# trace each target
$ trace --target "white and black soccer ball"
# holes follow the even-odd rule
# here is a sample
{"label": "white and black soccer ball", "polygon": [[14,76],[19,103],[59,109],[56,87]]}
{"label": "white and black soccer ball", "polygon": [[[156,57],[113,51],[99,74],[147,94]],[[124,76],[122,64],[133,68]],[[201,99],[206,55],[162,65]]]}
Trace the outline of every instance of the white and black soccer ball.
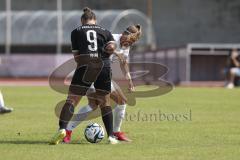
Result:
{"label": "white and black soccer ball", "polygon": [[88,142],[93,143],[97,143],[101,141],[104,137],[104,130],[102,126],[96,123],[89,123],[91,124],[87,125],[84,133],[85,137],[86,138]]}

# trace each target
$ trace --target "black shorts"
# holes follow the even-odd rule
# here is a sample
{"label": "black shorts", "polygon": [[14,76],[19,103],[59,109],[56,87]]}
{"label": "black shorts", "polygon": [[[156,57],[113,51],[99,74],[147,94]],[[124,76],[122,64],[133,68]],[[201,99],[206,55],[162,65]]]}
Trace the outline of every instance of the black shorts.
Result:
{"label": "black shorts", "polygon": [[112,77],[111,68],[109,67],[104,67],[98,70],[99,69],[94,69],[88,68],[88,72],[86,66],[84,66],[76,69],[73,76],[70,87],[69,88],[69,92],[72,94],[78,95],[82,95],[82,96],[86,95],[87,91],[90,87],[93,82],[95,87],[96,91],[100,91],[103,94],[109,94],[111,91],[111,75]]}

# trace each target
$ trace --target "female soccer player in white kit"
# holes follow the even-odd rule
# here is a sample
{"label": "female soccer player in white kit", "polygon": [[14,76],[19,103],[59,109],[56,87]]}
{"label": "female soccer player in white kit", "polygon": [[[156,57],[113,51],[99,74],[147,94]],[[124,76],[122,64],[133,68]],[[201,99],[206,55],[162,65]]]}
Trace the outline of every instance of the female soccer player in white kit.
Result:
{"label": "female soccer player in white kit", "polygon": [[[128,88],[130,92],[134,92],[134,86],[129,71],[128,60],[130,48],[130,46],[134,43],[140,38],[141,32],[141,26],[139,25],[132,25],[134,26],[130,26],[121,34],[113,34],[113,36],[117,44],[117,47],[116,52],[111,58],[113,64],[118,58],[120,60],[119,64],[122,72],[128,82]],[[125,134],[124,132],[121,132],[121,125],[124,118],[126,107],[126,102],[127,100],[121,90],[116,83],[112,81],[111,84],[111,98],[115,101],[116,105],[113,112],[114,118],[113,125],[113,129],[114,135],[118,140],[123,141],[131,141]],[[67,134],[63,141],[66,143],[70,143],[71,139],[71,136],[73,129],[77,127],[82,121],[86,120],[87,116],[96,109],[98,105],[97,105],[95,100],[88,97],[89,103],[89,104],[81,108],[78,112],[78,116],[76,116],[68,123],[67,130]],[[96,92],[92,84],[92,88],[89,90],[89,94]]]}

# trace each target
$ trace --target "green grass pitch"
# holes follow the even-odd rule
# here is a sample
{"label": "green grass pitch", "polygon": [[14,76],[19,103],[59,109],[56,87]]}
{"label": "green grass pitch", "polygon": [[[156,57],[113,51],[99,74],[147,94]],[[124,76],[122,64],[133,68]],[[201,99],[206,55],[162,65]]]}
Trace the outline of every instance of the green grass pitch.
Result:
{"label": "green grass pitch", "polygon": [[[240,154],[240,89],[229,90],[222,88],[176,88],[168,94],[158,97],[153,98],[137,99],[137,106],[127,108],[127,117],[123,124],[122,130],[126,132],[133,141],[132,143],[122,143],[118,145],[111,145],[107,144],[106,137],[100,144],[91,144],[86,141],[83,135],[83,128],[90,122],[85,122],[75,131],[72,144],[62,144],[55,146],[48,145],[49,140],[57,130],[57,119],[54,113],[54,108],[57,102],[64,99],[65,95],[60,94],[46,87],[1,87],[7,105],[14,107],[14,112],[6,115],[0,115],[0,160],[12,160],[16,159],[29,160],[84,160],[98,159],[103,160],[121,160],[125,159],[134,160],[239,160]],[[92,121],[102,124],[101,118]],[[81,105],[85,104],[87,100],[84,100]],[[164,119],[163,114],[169,117]],[[161,111],[162,117],[158,116]]]}

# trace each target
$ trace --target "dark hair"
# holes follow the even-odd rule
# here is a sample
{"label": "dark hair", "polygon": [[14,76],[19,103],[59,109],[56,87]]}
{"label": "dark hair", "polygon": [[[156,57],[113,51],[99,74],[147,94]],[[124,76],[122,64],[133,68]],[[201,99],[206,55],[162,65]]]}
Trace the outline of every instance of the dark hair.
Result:
{"label": "dark hair", "polygon": [[95,14],[90,8],[86,7],[83,9],[84,14],[83,12],[83,15],[82,13],[81,20],[85,21],[90,20],[96,20],[96,15]]}

